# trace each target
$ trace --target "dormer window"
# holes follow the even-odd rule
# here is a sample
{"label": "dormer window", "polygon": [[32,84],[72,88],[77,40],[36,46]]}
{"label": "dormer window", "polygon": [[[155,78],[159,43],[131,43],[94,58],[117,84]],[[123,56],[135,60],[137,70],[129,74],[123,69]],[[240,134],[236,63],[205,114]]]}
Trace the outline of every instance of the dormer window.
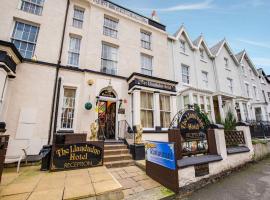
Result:
{"label": "dormer window", "polygon": [[204,54],[204,49],[201,48],[200,51],[200,57],[203,61],[205,57]]}
{"label": "dormer window", "polygon": [[184,53],[186,52],[186,42],[184,40],[180,40],[180,51]]}
{"label": "dormer window", "polygon": [[224,57],[225,67],[225,68],[229,68],[229,62],[228,58]]}

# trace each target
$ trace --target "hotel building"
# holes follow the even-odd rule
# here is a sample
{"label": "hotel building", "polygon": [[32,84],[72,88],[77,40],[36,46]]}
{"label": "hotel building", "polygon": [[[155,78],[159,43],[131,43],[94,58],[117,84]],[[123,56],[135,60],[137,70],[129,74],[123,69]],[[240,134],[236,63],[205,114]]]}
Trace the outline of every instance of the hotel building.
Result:
{"label": "hotel building", "polygon": [[100,129],[99,136],[105,139],[117,139],[125,137],[123,127],[127,124],[131,126],[142,124],[144,130],[143,139],[167,141],[167,130],[173,117],[178,111],[195,104],[199,105],[213,122],[225,118],[226,112],[231,108],[239,120],[269,120],[270,106],[270,78],[261,70],[257,70],[245,51],[235,55],[225,39],[210,49],[203,36],[199,36],[196,40],[192,41],[183,25],[174,35],[169,35],[166,31],[166,26],[159,22],[155,12],[148,18],[107,0],[2,0],[0,18],[0,84],[1,100],[0,121],[10,138],[7,156],[19,155],[22,148],[28,147],[28,154],[38,154],[43,145],[51,143],[53,133],[57,132],[66,133],[85,133],[90,134],[90,124],[97,121]]}

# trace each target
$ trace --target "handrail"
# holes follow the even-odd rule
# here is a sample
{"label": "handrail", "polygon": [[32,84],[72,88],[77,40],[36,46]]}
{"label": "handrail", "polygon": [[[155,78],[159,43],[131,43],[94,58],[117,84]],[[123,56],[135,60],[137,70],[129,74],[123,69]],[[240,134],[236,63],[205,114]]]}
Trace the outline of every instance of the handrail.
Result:
{"label": "handrail", "polygon": [[118,129],[119,139],[121,139],[125,140],[128,145],[134,144],[135,142],[135,133],[134,131],[130,125],[126,120],[121,120],[119,121],[118,122]]}

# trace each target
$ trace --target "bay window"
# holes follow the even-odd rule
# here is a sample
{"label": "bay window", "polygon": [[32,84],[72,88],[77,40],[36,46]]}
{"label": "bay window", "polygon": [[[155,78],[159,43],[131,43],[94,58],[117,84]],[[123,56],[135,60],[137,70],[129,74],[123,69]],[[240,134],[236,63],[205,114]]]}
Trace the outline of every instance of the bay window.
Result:
{"label": "bay window", "polygon": [[160,123],[162,128],[168,128],[170,124],[170,113],[171,115],[170,108],[170,96],[162,95],[158,96],[161,98],[159,98],[160,106]]}
{"label": "bay window", "polygon": [[141,113],[141,123],[142,127],[147,128],[153,128],[154,126],[154,120],[153,116],[154,112],[153,99],[153,94],[148,92],[141,92],[140,96],[141,104],[140,115]]}

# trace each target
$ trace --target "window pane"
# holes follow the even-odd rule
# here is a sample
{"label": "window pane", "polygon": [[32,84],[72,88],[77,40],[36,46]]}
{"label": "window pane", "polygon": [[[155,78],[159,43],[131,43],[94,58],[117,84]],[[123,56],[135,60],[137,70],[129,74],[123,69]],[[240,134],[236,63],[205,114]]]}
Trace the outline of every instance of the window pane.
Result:
{"label": "window pane", "polygon": [[[20,52],[23,57],[31,59],[33,56],[37,40],[38,33],[39,31],[39,27],[27,24],[20,22],[16,22],[15,25],[12,36],[11,40],[15,45]],[[26,51],[27,49],[27,53]]]}
{"label": "window pane", "polygon": [[22,0],[21,7],[20,9],[26,12],[33,13],[31,14],[41,15],[42,13],[43,8],[44,0]]}
{"label": "window pane", "polygon": [[117,65],[118,53],[118,49],[114,47],[110,46],[106,44],[102,44],[102,48],[101,65],[101,71],[105,73],[116,75],[117,73]]}
{"label": "window pane", "polygon": [[62,109],[61,120],[61,128],[64,129],[72,129],[73,127],[74,115],[75,105],[75,101],[76,89],[74,89],[64,88],[64,93]]}
{"label": "window pane", "polygon": [[105,17],[104,19],[103,34],[107,36],[114,37],[112,38],[117,38],[118,26],[118,21],[108,18]]}

